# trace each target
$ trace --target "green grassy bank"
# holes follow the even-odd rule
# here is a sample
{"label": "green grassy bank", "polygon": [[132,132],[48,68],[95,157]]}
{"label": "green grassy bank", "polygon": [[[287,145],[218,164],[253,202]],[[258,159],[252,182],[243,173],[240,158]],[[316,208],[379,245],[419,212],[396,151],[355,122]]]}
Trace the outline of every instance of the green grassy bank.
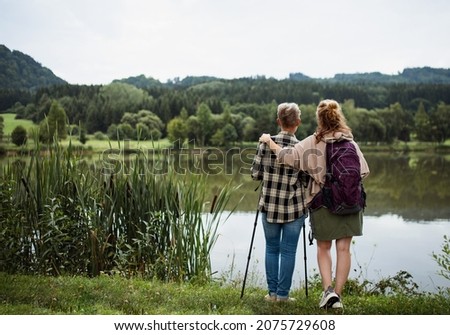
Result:
{"label": "green grassy bank", "polygon": [[0,314],[7,315],[136,315],[272,315],[309,315],[332,314],[361,315],[443,315],[450,314],[450,300],[448,291],[437,294],[425,293],[414,293],[380,294],[357,292],[347,293],[344,298],[344,310],[322,310],[318,308],[320,290],[317,282],[311,283],[307,298],[304,289],[292,291],[290,295],[298,300],[294,302],[266,302],[263,298],[266,292],[262,288],[247,287],[244,296],[241,300],[241,285],[222,285],[217,282],[199,285],[186,283],[165,283],[137,278],[128,279],[118,276],[108,276],[104,275],[94,278],[61,276],[57,277],[0,274]]}

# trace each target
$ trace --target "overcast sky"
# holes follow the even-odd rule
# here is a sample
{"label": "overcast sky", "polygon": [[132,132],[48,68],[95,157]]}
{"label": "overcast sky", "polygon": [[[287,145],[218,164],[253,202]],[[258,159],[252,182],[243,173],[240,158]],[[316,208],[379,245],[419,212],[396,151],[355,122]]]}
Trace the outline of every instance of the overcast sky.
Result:
{"label": "overcast sky", "polygon": [[107,84],[114,80],[142,74],[163,81],[179,77],[209,75],[228,79],[261,75],[280,79],[287,78],[290,73],[299,72],[314,78],[329,78],[338,73],[380,72],[386,74],[396,74],[405,68],[429,66],[440,68],[450,68],[450,0],[243,0],[0,0],[0,43],[12,50],[17,50],[29,55],[63,79],[73,84]]}

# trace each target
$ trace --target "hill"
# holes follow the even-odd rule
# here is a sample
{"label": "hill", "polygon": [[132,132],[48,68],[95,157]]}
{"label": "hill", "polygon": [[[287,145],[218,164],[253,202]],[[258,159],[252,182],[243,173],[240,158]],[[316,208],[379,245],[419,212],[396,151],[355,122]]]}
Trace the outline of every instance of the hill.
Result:
{"label": "hill", "polygon": [[[16,50],[12,51],[8,49],[5,45],[0,45],[0,89],[15,90],[33,90],[54,85],[67,84],[67,82],[53,74],[51,70],[43,66],[37,62],[30,56]],[[450,69],[440,68],[422,67],[420,68],[406,68],[400,73],[393,75],[383,74],[379,72],[359,73],[348,74],[344,73],[340,73],[331,78],[313,78],[305,75],[299,72],[289,74],[287,81],[304,82],[312,81],[316,82],[327,83],[364,84],[391,84],[395,83],[412,84],[450,84]],[[147,89],[157,88],[189,87],[207,83],[222,81],[234,82],[233,81],[209,76],[188,76],[184,79],[176,78],[170,80],[166,83],[162,83],[158,80],[141,74],[137,76],[131,76],[127,78],[117,79],[112,82],[122,82],[130,84],[140,88]],[[264,81],[266,78],[263,76],[256,78],[235,78],[240,80],[251,79],[257,80],[259,79]]]}
{"label": "hill", "polygon": [[[314,78],[307,76],[302,73],[290,73],[286,81],[305,82],[336,83],[341,84],[377,85],[394,84],[450,84],[450,69],[443,69],[426,67],[420,68],[405,68],[402,72],[395,75],[389,75],[378,72],[347,74],[337,74],[331,78]],[[163,83],[151,77],[145,77],[143,74],[138,76],[115,80],[115,82],[121,82],[130,84],[143,89],[162,87],[188,87],[215,82],[230,82],[243,81],[251,79],[254,81],[264,81],[268,79],[263,76],[252,78],[238,78],[233,80],[229,80],[207,76],[189,76],[181,80],[179,78]]]}
{"label": "hill", "polygon": [[415,84],[450,84],[450,69],[442,69],[427,67],[423,67],[421,68],[405,68],[402,72],[395,75],[388,75],[377,72],[366,73],[348,74],[337,74],[329,81],[343,83],[357,83],[380,84],[398,83]]}
{"label": "hill", "polygon": [[4,45],[0,45],[0,89],[34,90],[40,88],[54,85],[67,84],[67,82],[53,74],[53,72],[47,68],[43,67],[40,63],[36,62],[33,58],[19,51],[11,51]]}

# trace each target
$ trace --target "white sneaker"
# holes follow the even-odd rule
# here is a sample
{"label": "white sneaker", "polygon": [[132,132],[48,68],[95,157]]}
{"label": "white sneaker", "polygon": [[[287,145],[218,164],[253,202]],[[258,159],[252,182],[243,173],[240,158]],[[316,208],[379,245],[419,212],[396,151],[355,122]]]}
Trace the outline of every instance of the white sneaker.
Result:
{"label": "white sneaker", "polygon": [[336,309],[341,309],[343,308],[343,304],[340,298],[339,298],[338,302],[337,300],[334,304],[332,304],[331,308]]}
{"label": "white sneaker", "polygon": [[277,295],[275,294],[267,294],[264,298],[264,300],[272,302],[276,302],[277,300]]}
{"label": "white sneaker", "polygon": [[[340,302],[340,298],[339,297],[331,286],[329,286],[322,294],[321,300],[319,304],[319,308],[329,308],[333,306],[336,303]],[[338,308],[340,307],[335,307]]]}

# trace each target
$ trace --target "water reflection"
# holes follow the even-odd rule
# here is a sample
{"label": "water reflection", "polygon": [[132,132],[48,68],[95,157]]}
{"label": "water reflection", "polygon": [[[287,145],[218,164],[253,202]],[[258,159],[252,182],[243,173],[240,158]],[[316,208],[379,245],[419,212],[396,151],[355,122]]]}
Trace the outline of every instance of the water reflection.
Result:
{"label": "water reflection", "polygon": [[[408,221],[425,221],[450,218],[450,179],[449,171],[450,155],[445,155],[418,153],[396,155],[383,153],[370,153],[365,155],[371,170],[370,176],[364,182],[365,188],[368,195],[366,215],[379,216],[387,214],[398,215]],[[242,185],[231,201],[230,208],[235,208],[239,211],[247,212],[255,211],[259,193],[256,189],[259,183],[251,180],[250,175],[250,165],[249,161],[243,161],[238,165],[239,161],[234,160],[227,163],[234,168],[227,171],[234,171],[234,174],[211,174],[211,193],[216,192],[218,187],[232,179],[234,183]]]}
{"label": "water reflection", "polygon": [[369,195],[367,213],[369,215],[380,215],[391,213],[399,215],[406,220],[423,220],[446,219],[450,218],[450,211],[449,202],[450,196],[449,157],[435,154],[417,154],[403,155],[369,154],[367,160],[371,169],[371,174],[365,183]]}

